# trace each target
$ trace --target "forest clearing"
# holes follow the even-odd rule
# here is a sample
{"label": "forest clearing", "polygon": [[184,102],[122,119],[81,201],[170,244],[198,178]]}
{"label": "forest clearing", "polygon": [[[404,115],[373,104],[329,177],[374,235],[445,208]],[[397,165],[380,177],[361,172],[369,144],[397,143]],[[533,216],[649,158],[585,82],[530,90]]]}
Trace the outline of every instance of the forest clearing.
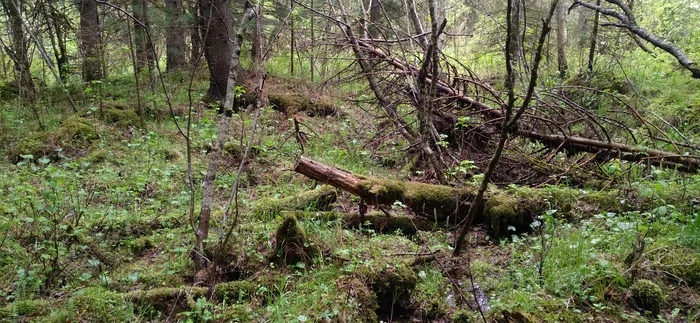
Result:
{"label": "forest clearing", "polygon": [[700,65],[700,3],[684,0],[327,0],[0,0],[0,266],[0,322],[700,322]]}

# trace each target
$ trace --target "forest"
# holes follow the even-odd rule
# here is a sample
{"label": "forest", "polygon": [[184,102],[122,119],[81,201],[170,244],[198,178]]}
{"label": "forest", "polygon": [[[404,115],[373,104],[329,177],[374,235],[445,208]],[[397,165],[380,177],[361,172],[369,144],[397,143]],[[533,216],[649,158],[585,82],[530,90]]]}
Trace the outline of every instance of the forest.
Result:
{"label": "forest", "polygon": [[689,0],[0,0],[0,275],[0,322],[700,322],[700,64],[700,1]]}

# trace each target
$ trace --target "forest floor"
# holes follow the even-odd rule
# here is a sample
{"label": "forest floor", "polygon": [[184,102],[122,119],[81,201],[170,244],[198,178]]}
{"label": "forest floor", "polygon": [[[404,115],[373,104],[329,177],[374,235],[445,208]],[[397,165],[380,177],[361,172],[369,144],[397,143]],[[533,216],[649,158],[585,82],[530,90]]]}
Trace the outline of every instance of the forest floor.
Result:
{"label": "forest floor", "polygon": [[[154,321],[220,322],[227,321],[319,322],[394,321],[469,322],[486,321],[513,322],[644,322],[648,321],[693,322],[700,316],[700,227],[693,192],[700,190],[700,177],[656,170],[636,179],[615,178],[601,186],[580,186],[566,190],[585,194],[618,188],[620,205],[631,198],[626,192],[635,191],[652,201],[646,209],[567,210],[567,217],[555,202],[534,224],[530,233],[495,239],[478,227],[471,232],[465,254],[452,259],[453,230],[438,226],[433,230],[413,232],[383,232],[373,226],[345,227],[341,214],[358,213],[359,199],[341,191],[333,205],[296,204],[269,209],[266,203],[312,190],[320,185],[292,171],[301,151],[291,117],[296,116],[306,137],[303,155],[354,173],[408,181],[421,179],[421,173],[400,167],[408,163],[401,146],[390,137],[377,137],[378,127],[369,115],[343,105],[345,98],[362,98],[368,94],[349,89],[323,101],[323,109],[308,112],[299,105],[283,113],[273,108],[263,108],[238,196],[237,224],[224,253],[223,281],[215,286],[213,299],[190,258],[195,236],[189,222],[189,188],[187,182],[187,149],[169,114],[151,112],[146,129],[138,129],[131,89],[115,80],[105,82],[104,98],[91,93],[87,111],[69,118],[53,109],[58,97],[43,97],[42,117],[47,130],[31,130],[31,114],[18,108],[0,111],[1,164],[0,199],[0,321],[77,322]],[[206,245],[215,246],[222,233],[223,214],[253,122],[252,113],[234,115],[232,135],[216,185],[211,235]],[[192,123],[192,160],[198,209],[207,155],[216,136],[217,112],[199,107]],[[274,262],[278,227],[288,221],[297,222],[311,251],[309,259]],[[175,109],[180,115],[187,109],[186,88],[173,84]],[[413,216],[399,201],[390,207],[392,216]],[[562,186],[548,186],[541,189],[557,195]],[[467,179],[463,185],[475,185],[479,181]]]}

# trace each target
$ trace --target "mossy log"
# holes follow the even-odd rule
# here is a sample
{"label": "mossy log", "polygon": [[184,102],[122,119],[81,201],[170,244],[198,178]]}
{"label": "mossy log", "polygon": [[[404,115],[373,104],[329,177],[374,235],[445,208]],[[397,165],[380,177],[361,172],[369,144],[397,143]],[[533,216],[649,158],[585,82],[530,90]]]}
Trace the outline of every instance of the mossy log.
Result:
{"label": "mossy log", "polygon": [[[689,210],[687,196],[699,196],[700,191],[680,186],[670,186],[662,191],[656,190],[654,194],[643,194],[648,187],[641,185],[635,189],[627,190],[585,190],[560,186],[540,188],[518,187],[503,189],[489,188],[486,193],[484,207],[474,219],[474,224],[483,224],[490,236],[497,238],[527,231],[535,218],[541,215],[547,210],[556,209],[558,217],[573,221],[580,218],[603,212],[623,213],[629,211],[652,210],[660,205],[675,205],[681,213]],[[466,214],[476,193],[475,189],[471,187],[461,188],[376,178],[353,174],[318,162],[302,156],[298,160],[295,171],[312,179],[338,188],[360,197],[368,204],[375,205],[379,204],[390,205],[398,201],[406,205],[420,217],[439,223],[455,223],[461,220]]]}
{"label": "mossy log", "polygon": [[[419,216],[429,220],[440,222],[455,222],[461,220],[466,214],[477,191],[472,188],[457,188],[448,186],[374,178],[353,174],[312,160],[302,156],[298,160],[295,171],[310,178],[338,188],[360,197],[367,203],[373,205],[383,204],[390,205],[398,200],[409,207]],[[492,236],[500,236],[506,234],[508,229],[520,232],[526,231],[533,219],[533,215],[538,215],[542,210],[540,203],[525,203],[502,192],[489,192],[489,197],[482,213],[483,215],[476,219],[476,223],[486,223],[490,229]]]}
{"label": "mossy log", "polygon": [[412,218],[404,216],[389,216],[379,212],[370,212],[363,217],[356,213],[332,212],[315,212],[295,211],[293,212],[285,212],[284,215],[295,215],[298,219],[311,218],[315,218],[325,220],[342,220],[344,228],[352,229],[361,227],[367,229],[372,229],[374,232],[387,234],[399,232],[408,236],[416,234],[419,231],[432,231],[441,226],[440,223],[423,218]]}
{"label": "mossy log", "polygon": [[271,198],[258,200],[252,207],[253,214],[258,217],[273,217],[284,211],[304,210],[311,209],[323,211],[328,209],[330,205],[337,200],[337,190],[331,186],[323,185],[314,190],[308,191],[289,197],[279,199]]}
{"label": "mossy log", "polygon": [[[183,309],[194,308],[193,300],[202,297],[207,297],[209,290],[207,287],[183,287],[165,287],[148,290],[139,290],[126,293],[122,295],[122,298],[137,304],[152,306],[158,310],[165,311],[174,308],[179,308]],[[255,292],[259,287],[257,283],[250,281],[236,281],[232,282],[225,282],[217,284],[214,289],[214,295],[218,301],[226,301],[230,303],[248,302],[255,296]]]}

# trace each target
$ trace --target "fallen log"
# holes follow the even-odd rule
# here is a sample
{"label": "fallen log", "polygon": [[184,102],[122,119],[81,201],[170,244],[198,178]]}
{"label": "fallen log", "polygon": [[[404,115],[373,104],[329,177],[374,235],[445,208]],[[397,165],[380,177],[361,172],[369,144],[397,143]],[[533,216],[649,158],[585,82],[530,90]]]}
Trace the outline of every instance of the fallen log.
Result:
{"label": "fallen log", "polygon": [[292,215],[299,219],[309,219],[307,218],[321,219],[326,221],[341,220],[344,228],[351,229],[361,228],[366,229],[370,229],[377,233],[383,234],[400,233],[407,236],[415,235],[419,231],[432,231],[442,227],[442,223],[438,223],[434,221],[418,217],[413,218],[405,216],[390,216],[380,212],[370,212],[364,216],[357,213],[331,212],[295,211],[281,212],[284,217]]}
{"label": "fallen log", "polygon": [[[659,150],[608,141],[591,139],[577,136],[560,134],[561,135],[549,134],[531,130],[527,130],[527,127],[516,127],[515,135],[542,143],[552,147],[561,147],[571,152],[585,152],[589,153],[604,152],[615,153],[619,159],[632,162],[647,161],[653,165],[674,168],[684,172],[695,173],[700,169],[700,156],[677,154]],[[465,104],[469,109],[479,112],[488,122],[505,117],[500,107],[493,107],[468,96],[441,80],[434,80],[429,76],[425,79],[428,84],[435,82],[436,90],[444,96]],[[365,41],[349,39],[351,43],[355,42],[358,47],[375,58],[386,62],[395,68],[417,77],[419,69],[402,60],[393,57],[383,50]]]}
{"label": "fallen log", "polygon": [[[317,181],[325,183],[358,196],[371,205],[391,205],[398,201],[410,208],[418,216],[437,222],[457,223],[467,214],[472,200],[476,193],[474,188],[462,188],[413,182],[407,182],[369,177],[353,174],[331,166],[326,165],[301,156],[295,167],[295,171]],[[510,233],[525,232],[529,230],[529,225],[543,210],[542,201],[536,200],[526,202],[502,192],[489,192],[487,201],[480,215],[474,220],[475,224],[483,223],[487,225],[487,230],[492,236],[499,237]]]}
{"label": "fallen log", "polygon": [[[550,187],[541,189],[525,187],[512,188],[501,190],[494,188],[487,190],[484,207],[474,220],[475,225],[483,224],[488,234],[496,238],[529,231],[531,222],[547,210],[556,209],[558,217],[573,221],[597,213],[612,212],[621,214],[627,211],[647,211],[666,204],[676,205],[679,212],[686,212],[689,204],[688,197],[700,195],[700,190],[681,187],[668,188],[655,194],[639,194],[649,188],[641,185],[635,189],[622,191],[615,190],[593,191],[564,187]],[[360,197],[369,205],[391,205],[398,201],[410,208],[416,215],[433,223],[457,223],[466,215],[477,190],[470,187],[462,188],[413,182],[407,182],[376,178],[354,174],[301,156],[296,163],[295,171],[309,178],[335,187]]]}

